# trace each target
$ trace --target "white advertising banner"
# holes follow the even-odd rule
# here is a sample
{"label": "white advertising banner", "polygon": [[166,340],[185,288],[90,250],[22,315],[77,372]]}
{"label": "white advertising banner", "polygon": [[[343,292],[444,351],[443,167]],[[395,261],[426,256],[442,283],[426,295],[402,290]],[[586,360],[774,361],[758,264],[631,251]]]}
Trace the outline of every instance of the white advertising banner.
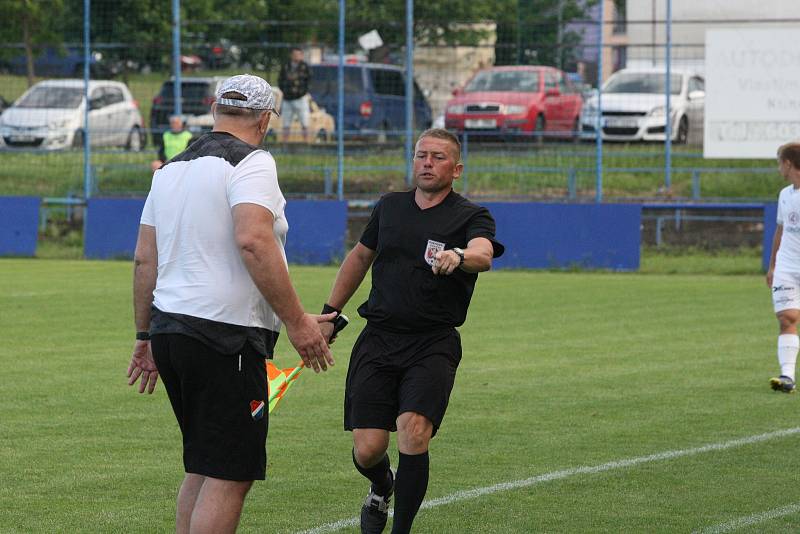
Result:
{"label": "white advertising banner", "polygon": [[787,141],[800,139],[800,29],[738,29],[715,29],[706,31],[706,80],[704,150],[704,158],[774,158],[778,147]]}

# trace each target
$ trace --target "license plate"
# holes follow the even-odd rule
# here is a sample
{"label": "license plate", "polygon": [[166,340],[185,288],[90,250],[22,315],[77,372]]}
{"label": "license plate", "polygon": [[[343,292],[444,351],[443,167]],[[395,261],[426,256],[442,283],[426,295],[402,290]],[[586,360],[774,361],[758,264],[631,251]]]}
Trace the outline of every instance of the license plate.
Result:
{"label": "license plate", "polygon": [[630,128],[634,128],[638,127],[638,120],[633,118],[605,118],[605,126],[607,127]]}
{"label": "license plate", "polygon": [[465,119],[465,128],[482,129],[492,129],[497,127],[497,123],[496,119]]}
{"label": "license plate", "polygon": [[33,136],[27,135],[14,135],[9,137],[10,142],[16,142],[20,143],[25,142],[32,142],[36,140],[37,139]]}

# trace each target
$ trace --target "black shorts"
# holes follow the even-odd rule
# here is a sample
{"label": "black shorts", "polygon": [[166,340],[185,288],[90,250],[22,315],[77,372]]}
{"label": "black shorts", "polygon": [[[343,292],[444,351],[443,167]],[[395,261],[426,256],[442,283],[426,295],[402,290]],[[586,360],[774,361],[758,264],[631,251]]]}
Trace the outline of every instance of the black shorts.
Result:
{"label": "black shorts", "polygon": [[265,358],[246,343],[239,354],[227,355],[220,354],[194,338],[179,334],[160,334],[152,336],[152,349],[155,361],[182,433],[185,472],[221,479],[239,481],[264,480],[266,467],[266,441],[268,426],[268,406]]}
{"label": "black shorts", "polygon": [[435,434],[442,422],[454,383],[457,368],[461,358],[461,345],[459,332],[454,329],[422,334],[394,334],[368,325],[361,333],[353,349],[347,374],[344,409],[344,429],[349,430],[356,428],[373,428],[396,431],[396,418],[402,413],[410,411],[423,415],[433,422]]}

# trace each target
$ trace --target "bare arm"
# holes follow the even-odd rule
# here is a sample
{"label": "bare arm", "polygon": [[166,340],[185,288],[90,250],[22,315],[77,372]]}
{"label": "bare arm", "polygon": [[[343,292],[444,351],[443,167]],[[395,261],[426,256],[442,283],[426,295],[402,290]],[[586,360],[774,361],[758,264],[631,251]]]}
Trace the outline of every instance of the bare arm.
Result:
{"label": "bare arm", "polygon": [[[375,251],[365,246],[359,242],[348,254],[339,269],[327,304],[339,310],[343,309],[360,285],[375,258]],[[334,327],[332,323],[321,324],[322,334],[332,343],[336,339],[332,337]]]}
{"label": "bare arm", "polygon": [[341,266],[337,274],[330,296],[328,300],[328,304],[335,308],[340,309],[344,307],[360,285],[374,260],[376,254],[374,250],[370,249],[359,242],[348,254]]}
{"label": "bare arm", "polygon": [[[157,276],[157,249],[155,228],[147,225],[140,225],[134,259],[133,295],[135,328],[137,332],[149,330],[151,308]],[[157,383],[158,373],[152,355],[150,341],[136,340],[127,374],[129,378],[129,385],[133,385],[140,377],[139,393],[152,393]]]}
{"label": "bare arm", "polygon": [[244,263],[257,288],[286,326],[287,336],[307,366],[313,367],[316,372],[327,370],[327,366],[335,364],[327,344],[320,331],[318,323],[329,320],[336,315],[314,316],[304,312],[291,281],[279,247],[273,232],[273,214],[264,207],[253,204],[245,203],[236,205],[233,209],[235,239]]}
{"label": "bare arm", "polygon": [[783,225],[777,225],[773,238],[772,248],[770,257],[769,268],[766,277],[766,282],[768,287],[772,287],[774,273],[776,261],[776,257],[782,238]]}
{"label": "bare arm", "polygon": [[[472,238],[468,243],[468,247],[464,249],[464,262],[461,264],[460,269],[466,272],[474,273],[488,271],[491,267],[494,250],[491,241],[482,237]],[[450,275],[457,268],[459,268],[460,259],[457,253],[451,250],[445,250],[436,253],[434,264],[432,268],[434,274],[441,275]]]}

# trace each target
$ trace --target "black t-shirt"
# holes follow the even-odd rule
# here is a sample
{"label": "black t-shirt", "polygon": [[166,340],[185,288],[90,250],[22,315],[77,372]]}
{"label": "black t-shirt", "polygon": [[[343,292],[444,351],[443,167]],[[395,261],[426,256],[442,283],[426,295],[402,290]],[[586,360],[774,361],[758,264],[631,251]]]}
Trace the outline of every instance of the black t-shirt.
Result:
{"label": "black t-shirt", "polygon": [[489,239],[494,247],[494,257],[500,257],[505,247],[495,240],[495,222],[487,209],[473,204],[453,191],[437,206],[423,210],[416,204],[413,190],[409,192],[391,193],[383,196],[376,205],[360,240],[363,245],[376,252],[372,270],[372,286],[368,300],[359,307],[358,312],[372,325],[394,332],[427,332],[460,326],[464,323],[478,274],[457,269],[450,275],[434,275],[431,268],[435,252],[456,247],[465,248],[471,239],[481,237]]}

